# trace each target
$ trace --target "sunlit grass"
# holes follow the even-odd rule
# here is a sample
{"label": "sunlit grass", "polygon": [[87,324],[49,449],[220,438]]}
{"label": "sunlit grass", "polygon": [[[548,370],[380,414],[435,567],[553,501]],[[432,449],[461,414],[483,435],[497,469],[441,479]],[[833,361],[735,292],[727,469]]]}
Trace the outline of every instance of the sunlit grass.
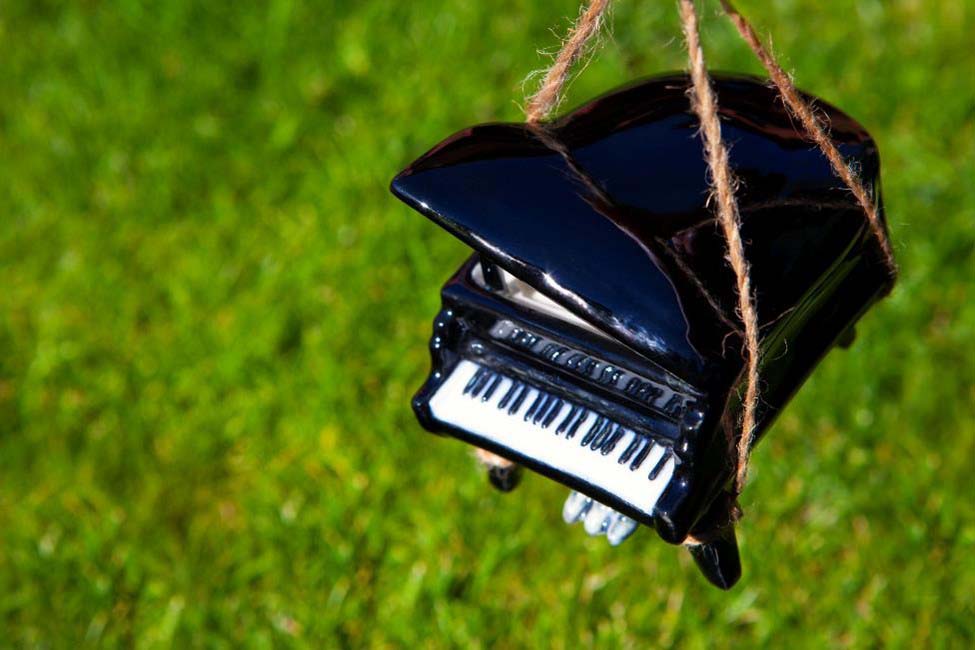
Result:
{"label": "sunlit grass", "polygon": [[[393,199],[385,189],[394,173],[443,137],[476,121],[518,119],[524,80],[577,7],[575,1],[305,3],[276,0],[266,3],[0,3],[0,646],[198,645],[644,647],[964,647],[975,635],[975,489],[975,302],[972,297],[975,191],[973,11],[967,2],[742,2],[805,87],[861,119],[881,145],[886,206],[903,275],[896,292],[864,318],[854,347],[830,355],[756,452],[740,530],[745,576],[730,594],[708,587],[684,553],[643,532],[617,550],[560,524],[561,487],[532,476],[511,496],[492,492],[461,444],[422,433],[407,406],[427,370],[426,342],[441,283],[465,256],[465,248]],[[673,5],[620,1],[604,50],[572,87],[571,104],[640,76],[684,66]],[[716,68],[757,72],[748,52],[710,7],[704,12],[707,53]]]}

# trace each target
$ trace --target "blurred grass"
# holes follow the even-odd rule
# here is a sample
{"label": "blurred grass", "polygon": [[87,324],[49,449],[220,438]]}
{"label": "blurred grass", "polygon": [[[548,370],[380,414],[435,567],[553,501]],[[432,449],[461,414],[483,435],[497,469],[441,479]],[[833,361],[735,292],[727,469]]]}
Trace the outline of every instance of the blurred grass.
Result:
{"label": "blurred grass", "polygon": [[[674,647],[971,647],[975,629],[975,408],[975,302],[971,296],[975,234],[975,101],[971,3],[904,0],[741,2],[807,89],[842,107],[872,130],[883,151],[885,200],[903,275],[895,294],[866,316],[853,349],[831,354],[756,453],[740,534],[746,576],[730,594],[706,586],[686,556],[645,532],[615,551],[560,524],[561,487],[533,477],[511,497],[490,490],[461,445],[421,433],[407,404],[427,370],[426,342],[441,283],[466,254],[463,247],[387,195],[392,174],[444,136],[477,121],[518,119],[523,80],[576,10],[576,1],[462,2],[60,2],[19,0],[0,4],[0,646],[55,647],[101,646]],[[619,2],[612,37],[572,89],[570,105],[634,78],[684,66],[673,3]],[[711,2],[704,15],[707,52],[715,68],[759,71]]]}

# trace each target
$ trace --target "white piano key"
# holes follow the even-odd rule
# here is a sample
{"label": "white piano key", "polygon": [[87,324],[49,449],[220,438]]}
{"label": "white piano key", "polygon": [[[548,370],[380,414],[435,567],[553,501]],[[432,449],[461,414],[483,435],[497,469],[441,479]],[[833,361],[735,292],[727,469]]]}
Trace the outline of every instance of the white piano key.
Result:
{"label": "white piano key", "polygon": [[[652,443],[625,428],[609,453],[602,454],[602,443],[613,439],[616,422],[598,426],[583,447],[581,442],[595,425],[607,418],[554,394],[530,386],[468,360],[461,360],[430,401],[431,414],[437,419],[466,431],[475,437],[509,449],[615,495],[637,511],[652,515],[654,506],[673,474],[674,460],[668,455],[654,479],[648,477],[664,456],[666,446]],[[636,447],[630,448],[636,438],[640,438]],[[548,410],[557,408],[554,418]],[[574,410],[573,419],[565,421]]]}

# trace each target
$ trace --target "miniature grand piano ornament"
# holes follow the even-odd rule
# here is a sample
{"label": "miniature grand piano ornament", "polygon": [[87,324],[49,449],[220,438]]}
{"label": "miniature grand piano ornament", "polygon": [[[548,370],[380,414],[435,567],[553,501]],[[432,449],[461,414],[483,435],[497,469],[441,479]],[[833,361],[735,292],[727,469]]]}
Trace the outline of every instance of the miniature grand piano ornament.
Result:
{"label": "miniature grand piano ornament", "polygon": [[[393,194],[475,249],[442,289],[443,307],[434,322],[431,374],[412,402],[423,428],[453,436],[529,468],[573,489],[562,511],[568,522],[583,520],[587,531],[619,543],[640,523],[654,528],[667,543],[702,542],[688,546],[707,579],[727,589],[741,576],[731,508],[744,365],[733,274],[724,259],[725,243],[707,204],[708,176],[697,124],[686,97],[687,76],[677,75],[649,80],[602,96],[542,130],[525,124],[488,124],[465,129],[433,148],[393,179]],[[858,204],[833,173],[825,157],[800,134],[773,90],[755,78],[717,75],[714,79],[733,168],[741,181],[738,198],[761,328],[761,401],[757,415],[757,440],[831,346],[851,343],[855,321],[893,284]],[[856,121],[818,99],[837,145],[878,199],[879,157],[873,140]]]}

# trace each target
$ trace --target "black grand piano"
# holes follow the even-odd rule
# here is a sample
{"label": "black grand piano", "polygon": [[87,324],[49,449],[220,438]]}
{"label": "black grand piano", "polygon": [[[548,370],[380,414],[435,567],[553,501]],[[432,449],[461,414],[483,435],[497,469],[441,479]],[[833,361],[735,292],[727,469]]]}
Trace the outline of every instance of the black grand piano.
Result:
{"label": "black grand piano", "polygon": [[[655,78],[605,95],[545,127],[516,124],[486,124],[462,130],[423,155],[392,181],[393,194],[470,246],[474,252],[445,284],[431,342],[432,371],[412,402],[421,425],[429,431],[452,435],[560,482],[574,490],[562,511],[567,521],[584,521],[587,530],[619,543],[640,524],[654,528],[667,543],[686,543],[709,581],[728,589],[741,574],[734,533],[732,481],[745,368],[733,273],[725,260],[725,244],[708,202],[707,171],[697,124],[686,96],[686,75]],[[852,342],[854,323],[892,284],[861,210],[817,148],[800,134],[773,90],[753,77],[715,76],[724,136],[738,178],[742,229],[761,325],[761,392],[756,441],[830,348]],[[823,101],[815,100],[841,150],[879,200],[879,159],[875,143],[858,123]]]}

